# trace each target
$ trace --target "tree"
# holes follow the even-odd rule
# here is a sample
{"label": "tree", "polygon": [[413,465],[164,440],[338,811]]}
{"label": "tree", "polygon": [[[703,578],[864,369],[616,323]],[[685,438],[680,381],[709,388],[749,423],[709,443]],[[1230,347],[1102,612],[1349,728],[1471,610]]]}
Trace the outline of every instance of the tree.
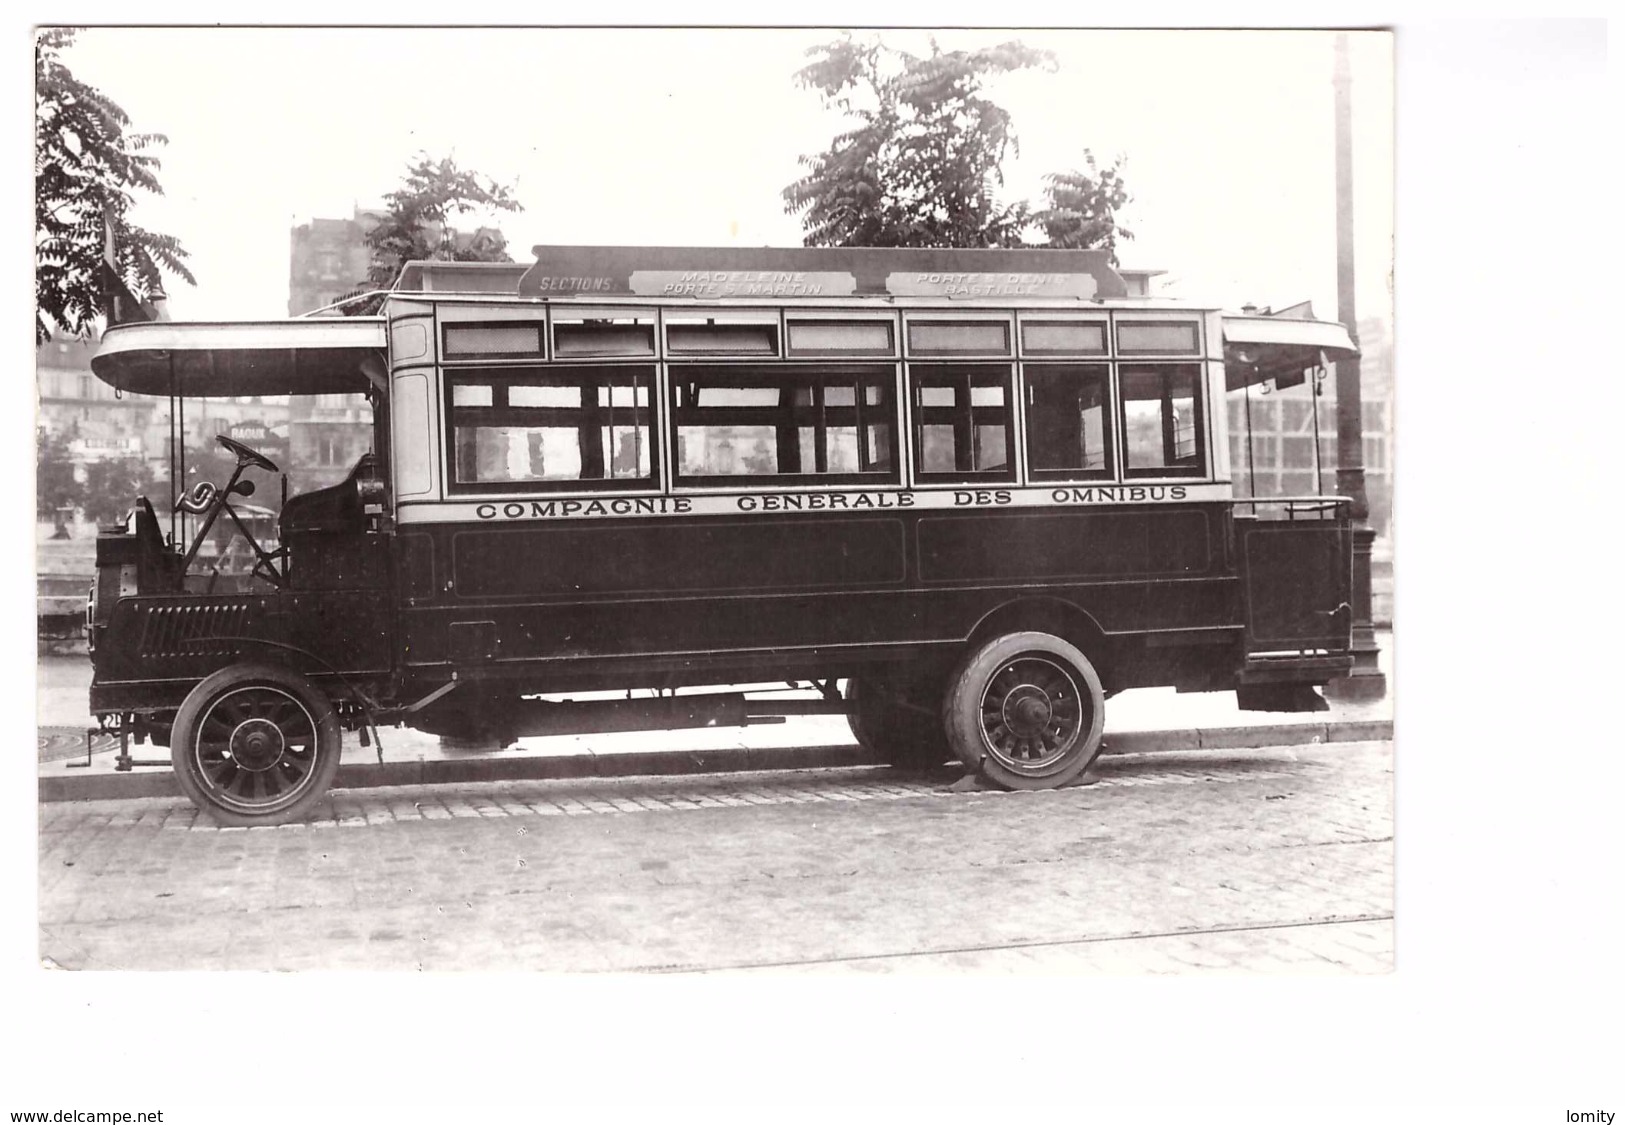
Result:
{"label": "tree", "polygon": [[1054,55],[1013,41],[974,51],[942,52],[933,39],[931,56],[921,57],[847,35],[807,51],[814,61],[795,74],[797,85],[818,92],[826,107],[838,110],[853,123],[822,153],[800,158],[805,174],[782,191],[788,213],[800,214],[807,246],[1022,247],[1036,225],[1054,247],[1115,249],[1116,239],[1132,237],[1116,223],[1116,211],[1129,199],[1117,164],[1102,172],[1085,149],[1086,170],[1047,176],[1046,209],[1035,212],[1027,201],[1000,202],[1003,161],[1019,147],[1010,114],[984,95],[985,84],[996,76],[1033,68],[1054,69]]}
{"label": "tree", "polygon": [[43,427],[37,427],[36,460],[37,515],[41,518],[55,519],[60,508],[76,507],[79,501],[80,488],[75,476],[67,436],[52,433]]}
{"label": "tree", "polygon": [[512,196],[512,188],[475,172],[459,168],[451,157],[435,160],[420,152],[409,165],[402,186],[385,197],[388,212],[364,237],[372,255],[368,281],[375,287],[385,287],[393,281],[404,263],[414,260],[511,262],[502,232],[482,227],[469,236],[460,236],[449,220],[472,213],[524,210]]}
{"label": "tree", "polygon": [[161,293],[164,270],[196,284],[184,261],[188,255],[175,237],[149,231],[129,220],[135,191],[163,194],[157,175],[161,162],[149,151],[168,142],[159,134],[127,132],[130,121],[124,111],[101,91],[78,80],[60,58],[63,50],[72,43],[76,32],[70,28],[41,31],[36,40],[35,174],[36,178],[36,344],[50,341],[53,328],[88,339],[102,310],[106,283],[101,272],[110,241],[119,279],[141,301]]}
{"label": "tree", "polygon": [[87,462],[85,466],[81,505],[84,517],[97,525],[116,521],[129,511],[138,496],[145,495],[151,498],[158,495],[158,482],[149,464],[140,457],[127,456]]}
{"label": "tree", "polygon": [[1085,150],[1086,171],[1071,171],[1045,176],[1046,207],[1033,218],[1042,229],[1051,248],[1107,249],[1115,266],[1118,239],[1131,240],[1133,233],[1117,223],[1117,211],[1130,199],[1121,175],[1122,160],[1103,170],[1098,167],[1093,154]]}

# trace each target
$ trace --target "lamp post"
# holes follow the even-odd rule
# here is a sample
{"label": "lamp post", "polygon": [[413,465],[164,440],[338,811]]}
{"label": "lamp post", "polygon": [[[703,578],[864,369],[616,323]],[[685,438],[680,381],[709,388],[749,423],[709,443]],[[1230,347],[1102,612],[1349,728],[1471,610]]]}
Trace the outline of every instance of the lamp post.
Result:
{"label": "lamp post", "polygon": [[[1352,609],[1353,613],[1352,646],[1354,665],[1348,678],[1329,682],[1326,694],[1345,701],[1379,700],[1386,692],[1386,680],[1379,667],[1372,617],[1371,559],[1375,532],[1369,525],[1369,509],[1364,471],[1361,367],[1358,355],[1336,361],[1337,492],[1352,499],[1353,541]],[[1354,255],[1351,89],[1348,36],[1340,33],[1335,39],[1334,90],[1338,316],[1358,348]]]}

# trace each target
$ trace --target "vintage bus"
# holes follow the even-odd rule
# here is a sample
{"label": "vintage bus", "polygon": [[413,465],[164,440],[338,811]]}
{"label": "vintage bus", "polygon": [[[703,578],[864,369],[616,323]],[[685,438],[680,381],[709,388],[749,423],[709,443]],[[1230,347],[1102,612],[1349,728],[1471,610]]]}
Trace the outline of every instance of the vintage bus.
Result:
{"label": "vintage bus", "polygon": [[[742,723],[788,713],[846,713],[861,744],[902,769],[960,761],[994,786],[1043,789],[1075,781],[1100,750],[1106,698],[1135,686],[1235,691],[1243,708],[1323,708],[1315,687],[1350,670],[1350,527],[1347,503],[1332,496],[1258,501],[1233,494],[1225,399],[1263,381],[1286,383],[1353,348],[1343,326],[1301,317],[1237,316],[1129,293],[1103,252],[1063,251],[537,247],[534,265],[409,264],[375,315],[224,324],[138,323],[110,327],[92,367],[122,391],[173,396],[364,393],[374,409],[374,445],[339,484],[284,499],[274,547],[254,546],[256,589],[213,589],[193,564],[211,525],[235,507],[276,465],[255,449],[222,437],[237,464],[229,479],[170,501],[194,514],[192,540],[142,497],[122,532],[101,537],[89,619],[93,714],[122,740],[167,745],[181,789],[224,824],[276,824],[307,811],[335,778],[342,732],[396,724],[500,747],[531,734]],[[726,688],[766,681],[816,685],[819,697],[773,701]]]}

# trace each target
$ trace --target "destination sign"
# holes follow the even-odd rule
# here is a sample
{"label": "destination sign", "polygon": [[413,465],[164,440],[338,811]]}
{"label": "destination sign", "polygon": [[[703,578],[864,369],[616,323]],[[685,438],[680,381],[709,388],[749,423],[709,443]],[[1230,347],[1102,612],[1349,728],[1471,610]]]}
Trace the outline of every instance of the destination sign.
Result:
{"label": "destination sign", "polygon": [[855,292],[856,282],[851,272],[778,270],[635,270],[630,275],[629,286],[638,295],[699,298],[849,296]]}
{"label": "destination sign", "polygon": [[1102,484],[914,490],[854,490],[807,492],[755,492],[738,494],[644,497],[537,497],[481,501],[401,502],[398,516],[400,523],[488,522],[595,518],[724,515],[760,516],[799,512],[869,512],[919,510],[1102,506],[1229,500],[1228,484]]}
{"label": "destination sign", "polygon": [[911,271],[890,273],[887,285],[889,292],[896,296],[940,296],[966,298],[981,297],[1070,297],[1090,299],[1096,296],[1098,287],[1094,277],[1087,274],[1059,274],[1000,272],[926,272]]}

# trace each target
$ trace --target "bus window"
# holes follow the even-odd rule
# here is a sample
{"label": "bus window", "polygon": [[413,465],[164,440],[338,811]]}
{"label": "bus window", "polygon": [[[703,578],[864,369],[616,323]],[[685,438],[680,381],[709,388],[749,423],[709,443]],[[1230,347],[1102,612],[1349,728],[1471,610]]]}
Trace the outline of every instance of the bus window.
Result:
{"label": "bus window", "polygon": [[777,315],[734,313],[732,314],[700,316],[670,315],[666,317],[667,350],[670,355],[774,356],[779,353]]}
{"label": "bus window", "polygon": [[916,476],[923,481],[958,479],[1014,479],[1013,438],[1009,407],[1010,368],[1006,365],[936,364],[912,364],[909,373],[914,409]]}
{"label": "bus window", "polygon": [[1199,334],[1196,322],[1172,321],[1132,321],[1118,320],[1117,325],[1118,352],[1122,355],[1193,355],[1199,353]]}
{"label": "bus window", "polygon": [[533,487],[550,485],[613,484],[653,484],[651,424],[652,369],[620,366],[535,370],[487,370],[450,373],[450,410],[454,448],[453,483],[456,490],[497,490],[517,484]]}
{"label": "bus window", "polygon": [[1113,459],[1108,405],[1110,400],[1108,369],[1104,364],[1028,364],[1025,369],[1027,401],[1028,464],[1033,477],[1043,479],[1101,478],[1113,475]]}
{"label": "bus window", "polygon": [[888,321],[794,320],[787,321],[788,333],[788,353],[793,357],[828,356],[890,356],[896,353],[892,323]]}
{"label": "bus window", "polygon": [[1200,366],[1195,364],[1165,365],[1123,365],[1120,370],[1123,406],[1123,425],[1126,474],[1132,476],[1200,475],[1204,467]]}
{"label": "bus window", "polygon": [[895,411],[892,398],[893,367],[887,365],[850,365],[837,368],[676,367],[672,368],[673,426],[677,445],[674,463],[677,481],[689,483],[738,483],[742,477],[779,480],[786,476],[810,476],[822,481],[845,480],[872,482],[897,480],[891,434]]}
{"label": "bus window", "polygon": [[560,359],[617,356],[655,356],[655,324],[653,314],[628,312],[622,315],[579,315],[555,314],[553,325],[555,356]]}

